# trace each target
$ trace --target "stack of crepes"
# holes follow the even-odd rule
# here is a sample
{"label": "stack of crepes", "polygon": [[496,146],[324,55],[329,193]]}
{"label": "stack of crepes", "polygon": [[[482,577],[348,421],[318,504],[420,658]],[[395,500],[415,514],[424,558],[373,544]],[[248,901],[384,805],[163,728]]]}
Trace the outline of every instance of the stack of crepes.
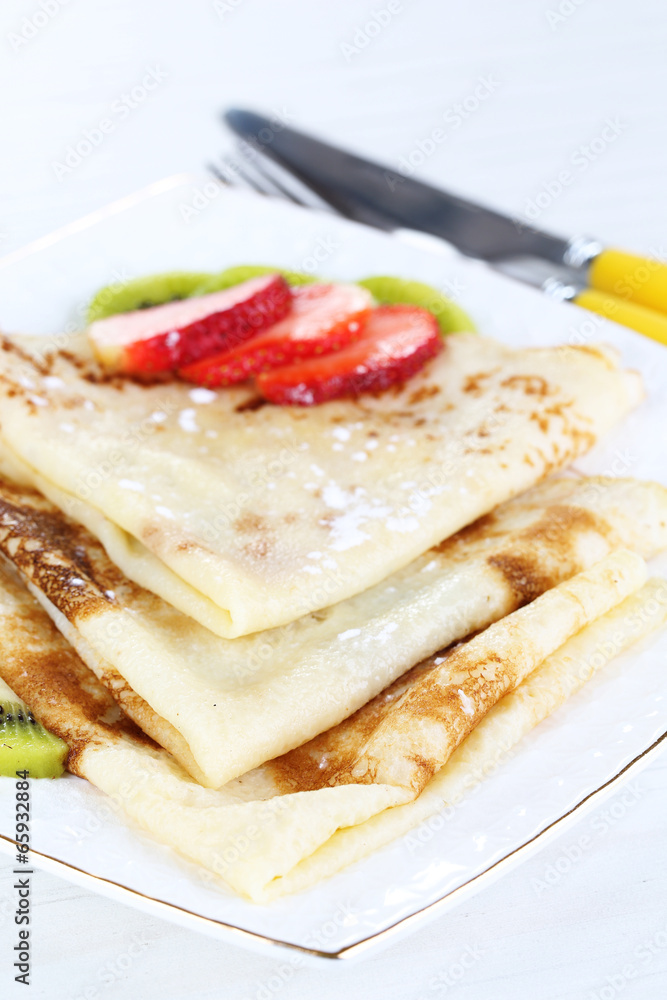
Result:
{"label": "stack of crepes", "polygon": [[400,834],[474,785],[532,728],[608,660],[609,634],[618,652],[667,618],[667,583],[646,579],[645,559],[667,546],[667,490],[655,483],[557,475],[642,400],[641,382],[601,348],[511,349],[476,335],[450,335],[443,352],[409,383],[387,393],[305,409],[264,406],[247,387],[212,392],[173,381],[148,386],[102,373],[79,341],[62,353],[35,339],[5,338],[0,355],[0,516],[2,647],[0,675],[71,748],[67,767],[122,802],[132,819],[238,891],[260,902],[309,885]]}

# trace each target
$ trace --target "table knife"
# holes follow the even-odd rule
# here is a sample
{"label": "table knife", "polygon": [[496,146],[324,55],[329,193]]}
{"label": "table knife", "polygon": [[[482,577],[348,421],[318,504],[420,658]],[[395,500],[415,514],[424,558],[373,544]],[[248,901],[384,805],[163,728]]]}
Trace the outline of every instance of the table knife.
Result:
{"label": "table knife", "polygon": [[565,238],[538,230],[525,220],[515,219],[405,175],[396,170],[365,159],[251,111],[230,108],[223,117],[237,135],[259,153],[278,164],[345,217],[387,230],[406,228],[432,234],[453,244],[464,254],[485,260],[502,270],[516,273],[515,263],[535,257],[567,271],[567,280],[555,276],[539,284],[550,294],[570,300],[667,344],[667,266],[657,258],[639,256],[613,248],[604,248],[597,240],[584,236]]}

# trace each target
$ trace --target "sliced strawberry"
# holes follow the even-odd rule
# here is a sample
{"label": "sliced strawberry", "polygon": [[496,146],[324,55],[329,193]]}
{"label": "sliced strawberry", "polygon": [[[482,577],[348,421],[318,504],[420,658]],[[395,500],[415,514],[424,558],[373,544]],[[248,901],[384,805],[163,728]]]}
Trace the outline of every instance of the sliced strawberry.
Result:
{"label": "sliced strawberry", "polygon": [[179,374],[186,379],[208,387],[219,387],[242,381],[254,375],[297,360],[339,350],[361,335],[362,327],[373,303],[372,295],[366,290],[356,285],[334,285],[314,284],[292,288],[292,308],[285,319],[238,347],[215,355],[180,370]]}
{"label": "sliced strawberry", "polygon": [[411,377],[442,349],[443,343],[435,317],[425,309],[404,305],[395,305],[373,309],[365,325],[360,339],[337,353],[276,369],[257,378],[257,387],[262,396],[272,402],[284,405],[312,405],[343,396],[355,396],[363,392],[384,390]]}
{"label": "sliced strawberry", "polygon": [[291,290],[281,275],[268,275],[249,280],[223,291],[109,317],[92,323],[87,334],[100,361],[112,370],[138,374],[170,371],[209,355],[236,346],[286,316],[291,305]]}

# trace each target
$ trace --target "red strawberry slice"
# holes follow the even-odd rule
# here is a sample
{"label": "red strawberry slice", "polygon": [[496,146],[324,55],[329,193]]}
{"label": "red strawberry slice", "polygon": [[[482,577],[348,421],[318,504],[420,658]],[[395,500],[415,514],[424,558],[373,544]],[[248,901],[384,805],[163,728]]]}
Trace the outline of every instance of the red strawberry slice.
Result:
{"label": "red strawberry slice", "polygon": [[87,334],[100,361],[110,369],[127,373],[148,374],[173,370],[211,354],[236,346],[287,315],[291,301],[291,291],[283,277],[277,274],[255,278],[223,291],[109,317],[92,323]]}
{"label": "red strawberry slice", "polygon": [[423,309],[406,305],[379,307],[372,311],[359,340],[336,353],[274,370],[257,378],[257,388],[263,397],[274,403],[285,405],[312,405],[343,396],[355,396],[364,392],[379,392],[411,377],[442,349],[443,343],[435,316]]}
{"label": "red strawberry slice", "polygon": [[186,379],[211,388],[229,385],[296,360],[339,350],[361,335],[363,324],[369,314],[373,301],[371,294],[365,289],[355,285],[335,285],[313,284],[292,288],[292,308],[287,317],[267,330],[238,347],[217,354],[180,370],[179,374]]}

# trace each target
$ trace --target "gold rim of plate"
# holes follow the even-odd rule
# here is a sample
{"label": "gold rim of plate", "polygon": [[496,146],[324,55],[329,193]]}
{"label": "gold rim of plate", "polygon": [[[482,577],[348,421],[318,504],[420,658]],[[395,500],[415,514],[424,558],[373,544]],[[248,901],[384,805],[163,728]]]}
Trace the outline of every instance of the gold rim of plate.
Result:
{"label": "gold rim of plate", "polygon": [[[182,924],[224,940],[227,934],[242,943],[267,945],[329,961],[349,960],[382,944],[388,939],[421,920],[425,914],[437,915],[438,911],[454,907],[462,896],[479,891],[535,845],[548,839],[567,819],[617,786],[632,772],[646,765],[667,747],[667,730],[606,781],[585,796],[569,810],[558,817],[533,836],[476,875],[437,899],[380,930],[369,934],[344,947],[332,952],[312,948],[254,931],[204,915],[101,876],[94,875],[87,871],[43,852],[30,850],[30,857],[48,862],[37,866],[66,878],[69,872],[77,873],[74,881],[87,885],[110,898],[116,898],[116,893],[99,887],[113,887],[119,894],[146,900],[157,915],[174,922],[173,913],[184,914]],[[88,214],[7,255],[0,257],[1,269],[64,238],[188,181],[193,182],[200,176],[194,173],[180,173],[166,177]],[[16,849],[16,841],[0,832],[0,851],[8,855]]]}
{"label": "gold rim of plate", "polygon": [[[77,872],[77,881],[93,883],[93,887],[112,886],[122,894],[145,899],[155,906],[157,916],[174,921],[170,911],[185,915],[187,924],[210,934],[212,928],[218,928],[238,938],[240,943],[268,945],[326,960],[349,960],[383,943],[390,937],[418,922],[426,914],[437,915],[437,910],[455,906],[472,886],[478,892],[489,882],[501,875],[511,860],[517,860],[534,845],[556,832],[559,826],[585,806],[590,805],[617,786],[633,771],[645,766],[667,748],[667,730],[607,780],[585,796],[573,807],[555,819],[540,831],[479,873],[435,900],[381,930],[369,934],[352,943],[332,952],[312,948],[244,928],[213,917],[209,917],[102,876],[95,875],[70,863],[40,851],[30,850],[29,857],[45,860],[51,864],[37,865],[58,875],[63,868],[65,879],[68,872]],[[8,854],[16,850],[16,841],[0,832],[0,850]],[[101,894],[114,897],[115,893],[97,889]],[[212,935],[224,940],[223,936],[213,931]]]}

